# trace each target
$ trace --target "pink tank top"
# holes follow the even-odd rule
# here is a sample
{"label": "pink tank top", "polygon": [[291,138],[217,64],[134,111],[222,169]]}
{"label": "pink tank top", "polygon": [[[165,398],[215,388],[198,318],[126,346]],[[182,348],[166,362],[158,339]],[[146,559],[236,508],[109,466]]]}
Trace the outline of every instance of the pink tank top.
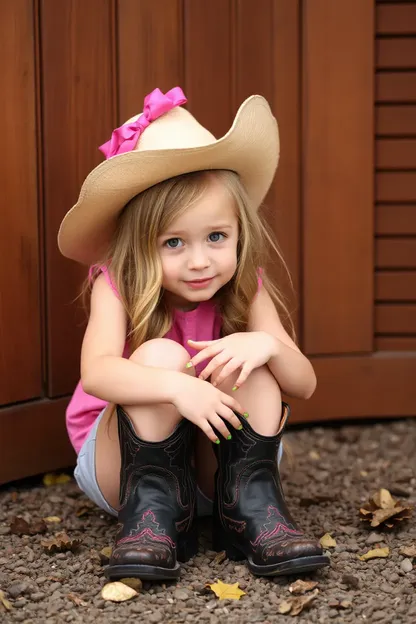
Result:
{"label": "pink tank top", "polygon": [[[222,320],[218,310],[214,303],[210,300],[201,303],[193,310],[187,311],[175,310],[171,327],[164,337],[175,341],[183,346],[192,358],[197,352],[187,344],[188,339],[200,341],[214,340],[220,338]],[[80,381],[79,381],[66,411],[66,427],[71,442],[77,454],[78,454],[95,420],[108,403],[84,392]],[[108,283],[118,298],[118,293],[107,270],[104,266],[102,270]],[[207,360],[196,366],[197,375],[207,366]],[[129,349],[127,341],[123,353],[123,357],[129,358]],[[263,281],[259,276],[259,289]]]}

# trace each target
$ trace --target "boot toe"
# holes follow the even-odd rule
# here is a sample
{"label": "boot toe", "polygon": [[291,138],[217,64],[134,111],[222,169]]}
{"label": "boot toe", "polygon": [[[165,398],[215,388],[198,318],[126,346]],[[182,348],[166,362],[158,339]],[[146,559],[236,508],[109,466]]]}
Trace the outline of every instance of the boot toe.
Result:
{"label": "boot toe", "polygon": [[141,546],[136,548],[126,548],[118,549],[116,548],[110,560],[110,565],[129,565],[150,566],[154,566],[166,568],[171,568],[175,566],[176,562],[172,551],[168,548],[156,548],[153,546]]}
{"label": "boot toe", "polygon": [[303,539],[289,540],[282,542],[280,541],[264,545],[262,549],[255,554],[253,552],[253,563],[260,565],[268,565],[280,563],[286,561],[290,561],[302,558],[321,556],[323,553],[321,546],[313,540],[305,538]]}

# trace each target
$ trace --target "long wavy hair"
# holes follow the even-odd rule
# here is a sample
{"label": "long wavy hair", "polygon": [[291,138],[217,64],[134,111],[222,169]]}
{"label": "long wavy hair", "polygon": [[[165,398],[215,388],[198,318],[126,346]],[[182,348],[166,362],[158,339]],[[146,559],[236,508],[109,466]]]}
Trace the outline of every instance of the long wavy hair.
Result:
{"label": "long wavy hair", "polygon": [[[268,226],[251,203],[237,174],[227,170],[213,170],[188,173],[160,182],[132,198],[119,215],[115,234],[106,254],[93,269],[83,286],[84,301],[88,309],[92,284],[100,272],[100,267],[106,266],[123,303],[128,319],[128,340],[131,353],[147,340],[164,336],[171,327],[173,312],[168,303],[162,283],[162,265],[158,250],[158,237],[165,232],[173,221],[199,200],[210,184],[216,180],[226,187],[235,203],[239,227],[239,236],[237,246],[237,269],[232,279],[216,293],[215,300],[222,318],[221,336],[246,331],[250,306],[258,290],[258,270],[266,265],[272,252],[289,275],[285,262]],[[266,273],[262,273],[263,283],[289,332],[295,338],[294,326],[283,294]]]}

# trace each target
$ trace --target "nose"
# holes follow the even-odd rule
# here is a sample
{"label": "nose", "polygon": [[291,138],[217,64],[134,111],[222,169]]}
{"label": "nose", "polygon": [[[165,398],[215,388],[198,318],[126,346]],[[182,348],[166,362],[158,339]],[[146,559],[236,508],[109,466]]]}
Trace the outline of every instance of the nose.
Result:
{"label": "nose", "polygon": [[210,266],[210,261],[209,256],[206,249],[201,246],[191,248],[188,260],[188,268],[191,270],[202,270]]}

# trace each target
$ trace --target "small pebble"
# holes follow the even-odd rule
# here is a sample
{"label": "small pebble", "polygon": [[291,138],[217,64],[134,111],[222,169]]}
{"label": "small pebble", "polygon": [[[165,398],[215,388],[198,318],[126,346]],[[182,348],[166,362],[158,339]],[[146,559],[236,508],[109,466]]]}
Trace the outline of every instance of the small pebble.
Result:
{"label": "small pebble", "polygon": [[175,599],[185,601],[187,600],[191,597],[190,594],[191,593],[187,590],[182,588],[179,588],[175,590],[174,594],[174,598],[177,598]]}
{"label": "small pebble", "polygon": [[381,536],[378,534],[374,532],[373,532],[367,537],[366,542],[366,544],[370,545],[378,543],[383,541]]}
{"label": "small pebble", "polygon": [[401,563],[400,566],[402,571],[406,573],[411,572],[413,568],[412,562],[411,562],[409,558],[405,558]]}
{"label": "small pebble", "polygon": [[161,611],[156,611],[155,612],[149,615],[148,617],[148,621],[152,623],[158,623],[162,621],[163,621],[164,617]]}

